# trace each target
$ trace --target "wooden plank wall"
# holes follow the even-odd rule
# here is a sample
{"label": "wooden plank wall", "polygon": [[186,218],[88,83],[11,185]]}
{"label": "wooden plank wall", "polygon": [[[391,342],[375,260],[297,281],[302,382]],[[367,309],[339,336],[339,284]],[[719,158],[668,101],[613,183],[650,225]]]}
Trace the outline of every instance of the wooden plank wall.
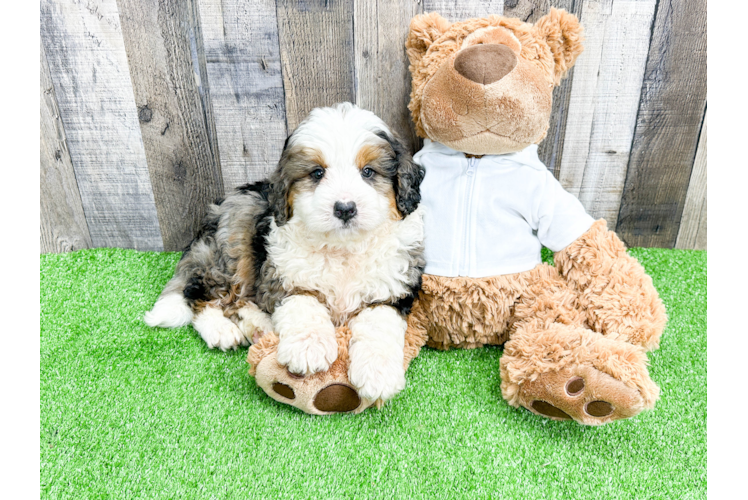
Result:
{"label": "wooden plank wall", "polygon": [[41,29],[45,52],[82,204],[92,244],[96,247],[107,246],[159,250],[164,247],[138,119],[117,6],[115,0],[90,0],[85,3],[65,0],[43,0],[41,4]]}
{"label": "wooden plank wall", "polygon": [[304,0],[41,0],[40,107],[41,133],[41,252],[62,252],[91,247],[111,246],[149,250],[181,250],[192,238],[208,203],[241,184],[263,178],[275,167],[286,137],[314,107],[350,100],[380,115],[415,152],[423,144],[415,134],[407,108],[411,86],[404,46],[410,19],[418,13],[436,11],[452,22],[495,13],[534,22],[554,6],[577,14],[586,29],[586,49],[567,78],[555,90],[550,129],[540,148],[541,158],[569,192],[575,193],[593,216],[604,217],[628,245],[706,249],[706,0]]}

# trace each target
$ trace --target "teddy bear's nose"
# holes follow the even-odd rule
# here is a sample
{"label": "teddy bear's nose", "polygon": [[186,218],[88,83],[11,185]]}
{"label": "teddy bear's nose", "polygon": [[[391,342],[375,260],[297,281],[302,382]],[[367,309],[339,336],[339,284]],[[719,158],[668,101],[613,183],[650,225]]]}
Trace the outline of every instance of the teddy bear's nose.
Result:
{"label": "teddy bear's nose", "polygon": [[487,85],[498,81],[514,69],[517,64],[517,58],[513,51],[505,45],[495,44],[477,44],[462,50],[455,59],[454,67],[457,72],[469,80],[483,85]]}

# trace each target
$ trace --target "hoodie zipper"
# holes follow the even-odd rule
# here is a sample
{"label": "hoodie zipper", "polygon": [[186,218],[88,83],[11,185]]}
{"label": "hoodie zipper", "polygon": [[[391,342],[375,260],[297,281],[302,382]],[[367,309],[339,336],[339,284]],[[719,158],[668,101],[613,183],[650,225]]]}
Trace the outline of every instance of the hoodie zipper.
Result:
{"label": "hoodie zipper", "polygon": [[460,260],[459,276],[468,276],[469,272],[470,256],[470,243],[472,235],[472,220],[473,202],[477,173],[477,165],[481,159],[472,157],[468,159],[468,164],[466,172],[467,180],[465,184],[466,188],[465,196],[466,202],[466,209],[463,223],[462,246],[462,257]]}

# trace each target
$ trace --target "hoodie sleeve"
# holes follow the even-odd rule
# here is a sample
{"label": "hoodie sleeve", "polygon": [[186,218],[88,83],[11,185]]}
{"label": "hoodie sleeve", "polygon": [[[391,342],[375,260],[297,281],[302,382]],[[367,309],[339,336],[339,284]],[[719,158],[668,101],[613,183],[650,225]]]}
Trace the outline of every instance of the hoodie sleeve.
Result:
{"label": "hoodie sleeve", "polygon": [[579,200],[571,194],[566,191],[547,169],[543,181],[542,195],[537,206],[537,213],[535,214],[537,222],[537,236],[541,244],[554,252],[560,251],[577,239],[589,229],[595,220],[587,213]]}

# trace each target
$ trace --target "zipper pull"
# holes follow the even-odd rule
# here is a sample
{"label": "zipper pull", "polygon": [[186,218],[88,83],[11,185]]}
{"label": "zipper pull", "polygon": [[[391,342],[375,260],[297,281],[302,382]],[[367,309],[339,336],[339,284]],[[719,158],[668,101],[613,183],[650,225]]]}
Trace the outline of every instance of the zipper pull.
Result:
{"label": "zipper pull", "polygon": [[468,176],[472,176],[474,174],[475,168],[476,165],[478,160],[477,158],[471,158],[468,158],[468,163],[467,174]]}

